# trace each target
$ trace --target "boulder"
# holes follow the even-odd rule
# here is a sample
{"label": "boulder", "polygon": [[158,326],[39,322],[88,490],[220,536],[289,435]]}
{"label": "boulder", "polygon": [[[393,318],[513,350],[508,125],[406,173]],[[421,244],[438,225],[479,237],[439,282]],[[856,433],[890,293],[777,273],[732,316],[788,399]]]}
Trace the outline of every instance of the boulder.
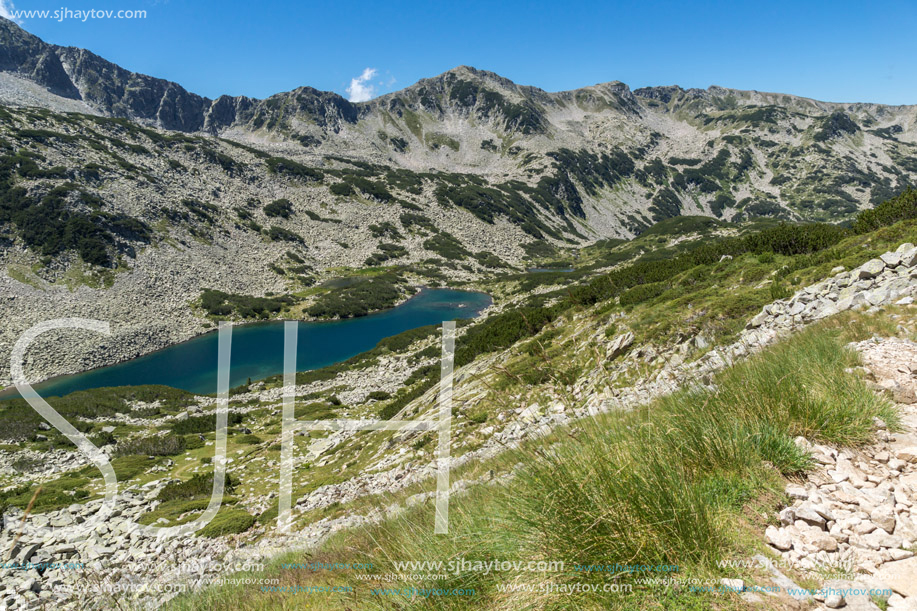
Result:
{"label": "boulder", "polygon": [[896,267],[901,265],[901,253],[895,252],[888,252],[880,256],[880,259],[884,262],[887,267],[892,268]]}
{"label": "boulder", "polygon": [[884,260],[878,259],[872,259],[855,270],[857,279],[864,280],[876,277],[883,272],[886,266]]}
{"label": "boulder", "polygon": [[762,326],[768,319],[768,312],[762,312],[753,317],[747,324],[747,328],[756,328]]}
{"label": "boulder", "polygon": [[777,528],[773,526],[768,526],[765,531],[765,539],[768,544],[779,550],[784,551],[792,549],[793,545],[792,538],[786,530]]}
{"label": "boulder", "polygon": [[810,525],[824,529],[827,521],[820,510],[819,512],[811,503],[805,502],[796,508],[796,518],[805,522]]}
{"label": "boulder", "polygon": [[871,516],[871,521],[880,528],[889,533],[893,533],[896,526],[896,516],[893,507],[887,504],[878,506]]}
{"label": "boulder", "polygon": [[904,597],[917,597],[917,556],[908,559],[884,563],[874,577],[878,580],[886,584],[895,592]]}
{"label": "boulder", "polygon": [[912,267],[917,265],[917,246],[901,253],[900,254],[901,260],[901,264],[908,267]]}
{"label": "boulder", "polygon": [[617,336],[608,347],[607,354],[607,359],[613,359],[622,354],[634,343],[634,334],[629,331]]}

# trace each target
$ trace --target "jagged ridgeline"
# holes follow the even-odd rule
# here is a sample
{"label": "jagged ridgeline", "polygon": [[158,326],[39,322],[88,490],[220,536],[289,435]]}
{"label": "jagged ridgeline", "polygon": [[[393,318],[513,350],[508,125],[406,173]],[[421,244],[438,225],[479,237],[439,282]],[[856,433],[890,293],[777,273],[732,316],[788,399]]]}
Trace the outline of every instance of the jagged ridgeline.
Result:
{"label": "jagged ridgeline", "polygon": [[[556,94],[520,85],[489,72],[463,66],[368,102],[352,103],[335,94],[304,87],[263,99],[223,96],[213,100],[188,92],[177,84],[127,71],[85,50],[49,45],[3,19],[0,24],[3,159],[3,223],[7,240],[17,239],[47,257],[74,250],[87,263],[112,266],[147,245],[168,239],[220,242],[240,231],[268,242],[292,245],[303,250],[327,238],[335,244],[332,264],[377,265],[442,257],[444,250],[475,268],[492,253],[485,245],[496,240],[509,245],[496,258],[515,264],[526,255],[520,246],[540,239],[556,246],[635,236],[661,220],[684,215],[705,215],[735,222],[764,217],[798,221],[843,222],[917,181],[916,107],[826,103],[793,96],[713,87],[706,90],[657,87],[634,90],[617,81]],[[366,234],[367,249],[332,237],[355,215],[355,205],[385,207],[379,219],[394,236]],[[46,231],[36,231],[24,210],[41,205],[53,218]],[[359,222],[361,236],[372,223]]]}

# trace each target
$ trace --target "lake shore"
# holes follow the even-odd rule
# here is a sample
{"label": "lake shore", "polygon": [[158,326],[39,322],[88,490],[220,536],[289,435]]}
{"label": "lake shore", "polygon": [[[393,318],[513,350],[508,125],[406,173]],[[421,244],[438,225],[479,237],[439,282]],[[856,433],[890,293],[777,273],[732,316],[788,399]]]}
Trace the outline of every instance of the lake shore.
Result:
{"label": "lake shore", "polygon": [[[69,389],[67,393],[81,388],[74,388],[74,381],[81,378],[102,376],[106,370],[126,366],[133,362],[144,360],[150,368],[155,369],[160,356],[169,351],[182,350],[195,353],[187,358],[201,359],[199,343],[215,343],[217,339],[216,330],[212,328],[206,331],[165,346],[159,347],[131,358],[101,364],[70,373],[50,376],[38,382],[30,382],[38,390],[50,390],[54,395],[67,394],[56,389]],[[297,320],[305,325],[330,331],[352,324],[371,324],[377,319],[395,315],[398,311],[412,306],[441,293],[454,294],[467,294],[469,303],[460,303],[452,313],[461,312],[462,308],[468,306],[471,317],[475,317],[493,305],[492,298],[485,293],[474,291],[461,291],[453,289],[431,289],[421,286],[418,291],[395,306],[379,310],[364,316],[330,320]],[[262,328],[266,331],[277,330],[279,324],[288,320],[280,317],[273,319],[240,322],[234,325],[238,337],[239,330],[251,333]],[[11,398],[18,395],[15,387],[11,386],[0,391],[0,400]],[[262,379],[279,372],[274,372],[266,375],[246,375],[245,378]],[[357,352],[340,359],[322,364],[324,366],[345,360]],[[279,357],[279,352],[264,359],[269,361]],[[378,333],[374,343],[388,336]],[[112,383],[104,386],[133,385],[133,384]],[[301,365],[299,370],[307,370],[315,367]],[[408,325],[403,330],[423,325]],[[199,392],[198,389],[185,387],[192,392]],[[136,384],[157,383],[162,382],[149,381]],[[423,305],[418,305],[421,310],[418,314],[422,314]],[[417,320],[425,320],[422,315]],[[181,383],[175,386],[182,389]],[[470,317],[462,315],[460,319]],[[236,367],[234,358],[234,372]]]}

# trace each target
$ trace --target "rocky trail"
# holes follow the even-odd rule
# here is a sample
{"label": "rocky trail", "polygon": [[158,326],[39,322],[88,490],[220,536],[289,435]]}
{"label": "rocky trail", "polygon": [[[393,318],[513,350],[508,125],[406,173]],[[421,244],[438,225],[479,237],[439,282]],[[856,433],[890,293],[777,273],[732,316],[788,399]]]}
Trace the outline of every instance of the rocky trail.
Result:
{"label": "rocky trail", "polygon": [[842,608],[865,611],[886,608],[892,611],[917,609],[917,475],[917,343],[897,338],[875,338],[850,345],[861,354],[863,365],[859,370],[879,392],[887,392],[896,402],[901,418],[901,430],[889,431],[884,422],[876,421],[878,443],[859,450],[821,446],[798,437],[797,443],[807,449],[819,466],[807,473],[804,481],[788,485],[786,492],[795,501],[779,513],[780,527],[768,526],[765,536],[768,543],[791,566],[815,577],[835,577],[824,580],[823,590],[812,595],[821,608]]}

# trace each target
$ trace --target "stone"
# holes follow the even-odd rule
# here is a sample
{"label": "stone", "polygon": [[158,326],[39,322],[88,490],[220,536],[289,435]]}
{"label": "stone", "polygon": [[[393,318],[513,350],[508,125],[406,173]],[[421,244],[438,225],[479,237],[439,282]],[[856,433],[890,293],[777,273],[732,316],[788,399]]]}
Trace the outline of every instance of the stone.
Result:
{"label": "stone", "polygon": [[38,552],[41,547],[41,545],[37,543],[33,544],[28,544],[23,546],[20,552],[17,557],[17,563],[23,564],[29,561],[36,552]]}
{"label": "stone", "polygon": [[877,306],[887,302],[890,298],[889,292],[883,288],[878,288],[865,294],[866,302],[871,305]]}
{"label": "stone", "polygon": [[887,252],[880,256],[880,259],[884,262],[887,267],[892,268],[896,267],[901,265],[901,253],[895,252]]}
{"label": "stone", "polygon": [[617,336],[608,347],[606,355],[608,359],[613,359],[622,354],[634,343],[634,334],[629,331]]}
{"label": "stone", "polygon": [[896,457],[897,459],[908,463],[917,461],[917,446],[910,446],[900,450],[896,452]]}
{"label": "stone", "polygon": [[917,556],[903,560],[884,563],[874,576],[878,580],[886,584],[895,592],[904,597],[917,597]]}
{"label": "stone", "polygon": [[908,550],[893,548],[888,549],[888,554],[891,559],[895,561],[910,558],[914,556],[914,553]]}
{"label": "stone", "polygon": [[785,526],[793,525],[796,519],[795,508],[793,507],[786,507],[779,514],[780,523]]}
{"label": "stone", "polygon": [[908,267],[912,267],[917,265],[917,247],[908,250],[904,252],[900,253],[901,257],[901,264]]}
{"label": "stone", "polygon": [[872,259],[855,270],[856,276],[860,280],[873,278],[879,275],[885,268],[885,262],[880,259]]}
{"label": "stone", "polygon": [[773,526],[768,526],[765,531],[765,541],[770,545],[779,550],[784,551],[792,549],[793,545],[792,539],[790,535],[786,530],[777,528]]}
{"label": "stone", "polygon": [[839,594],[831,594],[825,598],[824,603],[827,608],[834,609],[842,608],[846,603],[846,602],[843,596]]}
{"label": "stone", "polygon": [[757,554],[752,558],[758,562],[760,566],[767,568],[771,574],[773,583],[778,586],[796,600],[807,601],[812,601],[813,597],[808,592],[803,590],[794,582],[785,575],[767,558],[761,554]]}
{"label": "stone", "polygon": [[532,423],[536,421],[539,417],[541,413],[541,407],[537,404],[532,404],[521,412],[518,417],[521,422],[528,423]]}
{"label": "stone", "polygon": [[863,539],[871,549],[888,548],[900,548],[903,542],[901,538],[891,534],[881,529],[877,529],[869,534],[864,536]]}
{"label": "stone", "polygon": [[889,533],[893,533],[896,525],[896,516],[893,508],[887,504],[883,504],[876,508],[870,517],[871,521],[880,528]]}
{"label": "stone", "polygon": [[796,518],[805,522],[810,525],[816,526],[823,529],[826,523],[825,517],[811,504],[806,502],[799,506],[796,510]]}
{"label": "stone", "polygon": [[752,318],[747,324],[747,328],[756,328],[762,326],[768,319],[769,315],[765,312],[761,312]]}
{"label": "stone", "polygon": [[866,296],[862,293],[854,293],[852,295],[839,299],[836,306],[839,311],[842,311],[850,309],[856,309],[866,304]]}
{"label": "stone", "polygon": [[801,522],[797,526],[797,531],[794,542],[794,548],[798,548],[797,543],[798,542],[807,547],[812,548],[817,551],[829,552],[838,550],[838,541],[827,533],[821,530],[817,527],[808,526]]}
{"label": "stone", "polygon": [[36,592],[36,593],[40,591],[40,584],[37,579],[31,577],[20,583],[19,592]]}

